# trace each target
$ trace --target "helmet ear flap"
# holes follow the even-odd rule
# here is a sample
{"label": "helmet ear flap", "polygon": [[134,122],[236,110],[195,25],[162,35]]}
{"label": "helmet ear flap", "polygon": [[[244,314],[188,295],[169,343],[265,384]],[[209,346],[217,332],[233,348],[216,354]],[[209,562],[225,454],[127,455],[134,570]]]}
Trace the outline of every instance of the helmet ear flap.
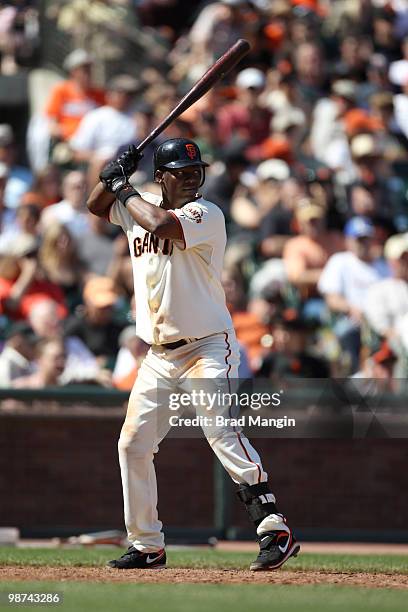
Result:
{"label": "helmet ear flap", "polygon": [[201,178],[199,186],[200,187],[204,184],[205,180],[205,168],[204,166],[200,166],[201,176]]}

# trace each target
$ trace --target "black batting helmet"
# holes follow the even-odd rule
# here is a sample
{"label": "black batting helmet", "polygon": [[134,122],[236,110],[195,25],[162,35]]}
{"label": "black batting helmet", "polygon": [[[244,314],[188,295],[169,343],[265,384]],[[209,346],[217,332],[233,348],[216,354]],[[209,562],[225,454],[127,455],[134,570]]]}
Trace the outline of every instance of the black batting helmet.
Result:
{"label": "black batting helmet", "polygon": [[201,156],[200,149],[194,141],[184,138],[174,138],[166,141],[159,145],[156,150],[154,156],[154,173],[160,168],[165,168],[170,169],[196,165],[204,168],[209,165],[206,162],[202,161]]}

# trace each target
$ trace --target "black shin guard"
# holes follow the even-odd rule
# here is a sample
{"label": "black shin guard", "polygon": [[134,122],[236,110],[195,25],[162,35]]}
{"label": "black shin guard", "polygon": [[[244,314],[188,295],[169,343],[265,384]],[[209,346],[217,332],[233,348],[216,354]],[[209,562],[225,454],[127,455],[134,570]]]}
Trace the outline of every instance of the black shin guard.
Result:
{"label": "black shin guard", "polygon": [[261,523],[264,518],[273,513],[277,513],[277,509],[274,502],[267,502],[261,497],[272,493],[266,481],[255,485],[240,485],[237,494],[240,500],[244,503],[250,518],[254,523],[256,527]]}

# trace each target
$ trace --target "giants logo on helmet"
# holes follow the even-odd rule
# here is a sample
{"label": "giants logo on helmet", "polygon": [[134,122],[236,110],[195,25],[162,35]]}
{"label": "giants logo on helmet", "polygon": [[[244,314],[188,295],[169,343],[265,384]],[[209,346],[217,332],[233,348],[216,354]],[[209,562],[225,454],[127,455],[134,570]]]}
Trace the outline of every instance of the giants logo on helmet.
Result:
{"label": "giants logo on helmet", "polygon": [[189,143],[185,145],[188,157],[193,160],[194,159],[195,159],[197,155],[197,151],[195,145],[190,143]]}

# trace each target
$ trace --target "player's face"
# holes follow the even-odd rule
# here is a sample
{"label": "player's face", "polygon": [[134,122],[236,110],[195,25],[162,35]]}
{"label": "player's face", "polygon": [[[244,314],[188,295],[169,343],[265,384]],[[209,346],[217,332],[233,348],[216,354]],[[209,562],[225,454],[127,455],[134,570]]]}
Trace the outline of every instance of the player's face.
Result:
{"label": "player's face", "polygon": [[187,166],[187,167],[175,169],[167,169],[163,173],[158,172],[163,194],[174,207],[180,206],[187,202],[191,201],[195,198],[201,183],[203,169],[199,166]]}

